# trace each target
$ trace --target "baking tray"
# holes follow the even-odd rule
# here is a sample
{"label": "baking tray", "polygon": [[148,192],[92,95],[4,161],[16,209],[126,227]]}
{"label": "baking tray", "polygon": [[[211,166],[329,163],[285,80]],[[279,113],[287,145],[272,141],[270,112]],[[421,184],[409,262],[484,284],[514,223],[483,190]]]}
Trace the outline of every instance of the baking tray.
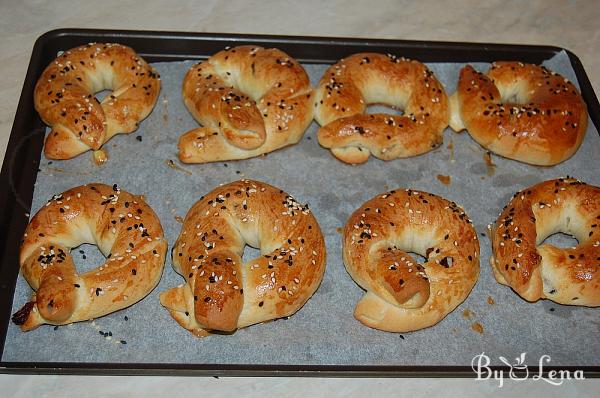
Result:
{"label": "baking tray", "polygon": [[[3,352],[18,272],[18,246],[28,220],[40,159],[45,128],[33,107],[33,89],[38,77],[48,63],[54,59],[58,51],[90,42],[111,41],[131,46],[149,62],[161,62],[203,59],[227,46],[250,44],[278,47],[304,63],[332,63],[352,53],[368,51],[399,54],[425,62],[490,62],[501,59],[515,59],[525,62],[540,63],[564,50],[559,47],[486,44],[355,39],[215,34],[198,34],[165,32],[62,29],[46,33],[36,41],[17,110],[0,177],[0,207],[5,211],[1,214],[0,245],[0,354]],[[313,365],[185,364],[124,363],[16,362],[0,361],[0,372],[23,373],[99,374],[213,375],[242,376],[268,375],[321,376],[451,376],[474,377],[471,366],[409,366]],[[600,106],[578,57],[566,51],[589,109],[592,122],[600,131]],[[562,370],[583,370],[586,377],[600,377],[600,366],[563,367],[545,367],[543,371]],[[490,244],[485,239],[481,239],[481,245]],[[486,259],[482,259],[482,268],[487,266]],[[496,370],[509,370],[492,366]]]}

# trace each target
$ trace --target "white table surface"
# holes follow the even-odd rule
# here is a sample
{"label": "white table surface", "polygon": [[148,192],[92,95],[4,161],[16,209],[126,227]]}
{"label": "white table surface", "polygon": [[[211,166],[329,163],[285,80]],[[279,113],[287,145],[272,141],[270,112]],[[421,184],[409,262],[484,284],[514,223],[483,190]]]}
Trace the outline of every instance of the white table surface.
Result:
{"label": "white table surface", "polygon": [[[65,1],[0,0],[0,150],[0,158],[4,155],[34,40],[43,33],[52,29],[72,27],[87,28],[164,30],[171,31],[271,34],[512,43],[554,45],[569,49],[579,56],[596,91],[600,93],[600,2],[594,0],[582,1],[491,1],[463,0],[454,2],[438,1],[251,1],[235,0],[179,1],[135,0],[131,1],[105,0],[69,2]],[[544,396],[600,396],[600,381],[568,381],[557,387],[542,381],[508,382],[499,390],[497,382],[462,379],[341,379],[303,378],[131,377],[0,375],[0,397],[129,396],[160,397],[168,395],[226,397],[235,395],[252,396],[425,396],[440,395],[473,397],[495,393],[510,396],[520,394]]]}

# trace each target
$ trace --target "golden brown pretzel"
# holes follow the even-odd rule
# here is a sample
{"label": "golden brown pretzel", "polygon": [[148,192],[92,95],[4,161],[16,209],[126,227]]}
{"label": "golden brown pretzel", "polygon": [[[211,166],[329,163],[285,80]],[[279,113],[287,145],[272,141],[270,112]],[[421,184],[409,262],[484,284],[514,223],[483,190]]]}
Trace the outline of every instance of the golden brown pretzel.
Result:
{"label": "golden brown pretzel", "polygon": [[456,131],[466,129],[473,138],[485,148],[505,157],[536,165],[554,165],[567,159],[575,153],[581,144],[586,133],[588,116],[586,105],[581,96],[573,84],[563,77],[540,66],[515,62],[495,62],[486,74],[475,71],[470,65],[461,70],[457,91],[451,98],[452,117],[449,125]]}
{"label": "golden brown pretzel", "polygon": [[[43,121],[53,128],[45,140],[44,152],[47,158],[58,159],[69,159],[91,149],[97,150],[114,135],[121,133],[129,133],[137,129],[140,121],[150,113],[154,106],[160,90],[160,78],[156,71],[151,67],[130,48],[119,44],[105,43],[95,43],[67,50],[57,57],[43,72],[36,85],[34,93],[34,104]],[[93,94],[106,89],[113,91],[99,103]]]}
{"label": "golden brown pretzel", "polygon": [[[600,306],[600,209],[600,188],[591,186],[572,178],[561,178],[540,183],[516,193],[495,222],[492,231],[493,255],[490,260],[496,279],[499,283],[509,286],[522,297],[529,301],[536,301],[540,299],[549,299],[561,304],[589,306]],[[580,243],[575,247],[563,249],[550,244],[540,245],[546,238],[557,232],[561,232],[573,235]]]}
{"label": "golden brown pretzel", "polygon": [[[378,158],[386,160],[414,156],[427,152],[443,143],[443,132],[448,124],[449,115],[448,100],[443,87],[428,68],[420,62],[376,53],[359,53],[345,58],[328,68],[317,87],[315,118],[322,127],[318,130],[318,138],[321,145],[331,150],[334,156],[347,163],[365,163],[371,154]],[[382,114],[364,114],[366,107],[375,103],[380,103],[400,108],[405,112],[402,116]]]}
{"label": "golden brown pretzel", "polygon": [[[477,281],[479,272],[479,244],[476,232],[464,210],[454,203],[433,194],[408,189],[386,192],[368,201],[352,214],[345,227],[343,241],[343,255],[346,268],[357,284],[367,291],[355,308],[354,315],[360,322],[373,328],[394,332],[408,332],[428,327],[437,323],[464,301]],[[426,258],[424,265],[419,264],[408,252],[418,253]]]}
{"label": "golden brown pretzel", "polygon": [[[242,180],[219,187],[198,201],[188,212],[180,235],[173,248],[173,264],[176,271],[186,279],[186,283],[162,293],[160,297],[161,302],[180,325],[198,336],[206,335],[210,330],[229,331],[277,318],[291,315],[301,308],[317,289],[324,274],[326,255],[324,240],[317,222],[306,205],[302,205],[283,191],[258,181]],[[261,256],[243,264],[241,257],[246,244],[260,248]]]}
{"label": "golden brown pretzel", "polygon": [[278,49],[266,49],[256,46],[240,46],[223,50],[191,68],[184,78],[182,93],[185,105],[193,116],[203,127],[192,130],[179,137],[179,159],[186,163],[201,163],[254,157],[298,142],[312,120],[313,104],[313,92],[307,73],[297,61]]}
{"label": "golden brown pretzel", "polygon": [[[60,325],[96,318],[134,304],[147,295],[156,285],[161,277],[167,246],[159,219],[142,197],[129,194],[115,186],[111,187],[103,184],[90,184],[71,189],[59,195],[55,195],[34,216],[26,229],[20,252],[21,272],[35,292],[31,301],[13,315],[13,321],[25,331],[33,329],[42,324]],[[83,274],[78,274],[70,253],[71,249],[84,243],[96,244],[107,259],[103,265]]]}

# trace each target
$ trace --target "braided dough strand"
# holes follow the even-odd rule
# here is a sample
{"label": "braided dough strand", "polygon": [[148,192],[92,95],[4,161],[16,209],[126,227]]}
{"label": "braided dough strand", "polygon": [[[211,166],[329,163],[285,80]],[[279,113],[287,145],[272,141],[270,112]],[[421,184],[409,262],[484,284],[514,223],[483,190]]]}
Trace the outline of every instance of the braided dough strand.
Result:
{"label": "braided dough strand", "polygon": [[[322,127],[318,131],[319,143],[326,148],[330,149],[337,158],[348,163],[362,163],[367,161],[370,154],[385,160],[419,155],[439,146],[443,141],[443,132],[448,124],[449,115],[448,100],[442,85],[425,65],[419,62],[393,56],[373,53],[359,53],[343,59],[329,68],[318,84],[315,102],[315,118]],[[400,116],[381,114],[363,114],[369,104],[384,104],[403,109],[404,114]]]}
{"label": "braided dough strand", "polygon": [[457,90],[451,98],[452,115],[450,125],[456,131],[466,129],[476,142],[484,147],[502,156],[530,164],[547,166],[557,164],[571,157],[580,146],[586,133],[588,117],[586,104],[574,85],[562,76],[539,66],[517,62],[495,62],[486,74],[476,71],[470,64],[461,70]]}
{"label": "braided dough strand", "polygon": [[308,76],[300,64],[280,50],[251,46],[240,46],[224,50],[191,68],[184,79],[182,93],[185,105],[193,116],[203,127],[192,130],[181,137],[178,144],[180,161],[188,163],[200,163],[254,157],[298,142],[312,119],[313,105],[313,93]]}
{"label": "braided dough strand", "polygon": [[[186,283],[162,293],[160,297],[161,302],[181,326],[200,337],[212,330],[231,332],[238,328],[294,314],[314,294],[322,279],[325,268],[325,249],[324,240],[316,220],[306,205],[299,204],[293,197],[278,189],[258,181],[242,180],[219,187],[198,201],[188,212],[180,235],[173,249],[173,262],[175,270],[186,279]],[[260,249],[262,255],[244,264],[241,257],[246,244]]]}
{"label": "braided dough strand", "polygon": [[[44,150],[46,157],[54,159],[69,159],[91,149],[97,150],[114,135],[121,133],[129,133],[137,129],[140,121],[149,115],[155,104],[160,90],[160,75],[130,48],[119,44],[105,43],[97,43],[74,48],[64,52],[44,70],[36,85],[34,93],[34,104],[43,121],[53,128],[46,139]],[[107,89],[113,92],[100,102],[95,98],[93,94]]]}
{"label": "braided dough strand", "polygon": [[[466,298],[476,282],[479,274],[479,245],[476,233],[469,219],[462,209],[454,203],[432,194],[410,190],[387,192],[368,201],[352,215],[345,226],[343,247],[344,263],[352,278],[367,292],[357,304],[354,314],[359,321],[370,327],[391,332],[407,332],[431,326],[440,321]],[[426,258],[425,264],[421,265],[408,252],[419,253]]]}
{"label": "braided dough strand", "polygon": [[[600,274],[598,270],[600,259],[600,188],[591,186],[572,178],[561,178],[540,183],[516,193],[495,222],[492,232],[493,255],[490,260],[496,280],[500,283],[509,286],[522,297],[529,301],[548,299],[565,305],[600,306]],[[542,244],[545,239],[556,232],[561,232],[572,235],[580,242],[577,246],[569,248],[560,248],[548,243]]]}
{"label": "braided dough strand", "polygon": [[[31,301],[13,316],[13,321],[25,331],[33,329],[42,324],[61,325],[96,318],[129,306],[144,298],[157,284],[162,273],[167,246],[160,223],[156,215],[141,197],[132,195],[118,188],[100,184],[92,184],[74,188],[52,198],[32,219],[26,230],[20,253],[21,272],[35,292]],[[106,262],[96,269],[80,274],[76,270],[70,250],[85,243],[95,244],[107,258]]]}

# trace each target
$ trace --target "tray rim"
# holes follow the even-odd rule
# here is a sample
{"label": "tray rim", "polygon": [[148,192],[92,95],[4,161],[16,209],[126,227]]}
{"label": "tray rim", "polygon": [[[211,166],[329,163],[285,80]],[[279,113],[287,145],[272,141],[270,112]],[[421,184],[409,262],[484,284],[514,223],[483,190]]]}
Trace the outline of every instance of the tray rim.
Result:
{"label": "tray rim", "polygon": [[[422,377],[427,378],[474,378],[475,374],[471,366],[415,366],[403,365],[399,366],[391,365],[298,365],[208,364],[110,363],[48,362],[40,363],[2,362],[0,368],[0,374],[79,375],[120,376],[201,376],[224,377],[350,377],[370,378],[374,377],[395,378],[399,377],[406,378]],[[552,366],[544,367],[542,373],[524,371],[503,366],[492,365],[488,368],[493,372],[503,372],[507,376],[512,369],[512,374],[520,377],[540,375],[547,378],[553,372],[569,371],[572,375],[574,371],[582,371],[586,379],[596,379],[600,377],[597,366]]]}
{"label": "tray rim", "polygon": [[[17,217],[18,212],[30,210],[43,140],[39,128],[43,132],[45,128],[33,108],[32,92],[38,76],[46,65],[42,63],[43,51],[48,45],[65,38],[77,38],[82,44],[102,38],[115,41],[121,39],[156,39],[206,42],[212,39],[237,44],[241,42],[331,46],[357,46],[362,47],[381,46],[427,50],[448,49],[483,51],[505,51],[519,53],[535,51],[549,55],[565,50],[579,81],[581,92],[587,103],[590,117],[600,132],[600,105],[587,75],[579,58],[569,50],[557,46],[512,44],[356,38],[243,34],[97,29],[64,28],[49,31],[43,34],[35,41],[8,142],[0,175],[0,186],[10,186],[10,190],[0,191],[0,205],[5,211],[0,217],[0,260],[0,357],[3,352],[18,272],[8,259],[14,259],[18,248],[9,246],[9,229],[16,228],[21,236],[28,221],[26,217]],[[0,373],[15,374],[130,375],[227,376],[387,377],[474,377],[472,367],[463,365],[451,366],[332,365],[183,364],[137,363],[34,362],[17,362],[0,360]],[[543,370],[546,377],[549,372],[565,370],[571,371],[582,370],[587,378],[600,378],[600,366],[549,366]],[[19,150],[26,152],[20,156],[33,163],[28,167],[22,167],[19,181],[13,178],[11,165]],[[200,55],[183,54],[166,56],[171,60],[204,58]],[[34,144],[23,150],[20,144],[31,135],[36,136]],[[154,54],[141,52],[142,56],[150,58],[166,54],[158,52]],[[508,372],[509,368],[501,366],[489,366],[493,370]],[[21,131],[31,131],[24,137]],[[18,203],[17,198],[24,199],[24,203]],[[33,129],[26,126],[38,124]],[[35,115],[27,121],[27,115]],[[9,315],[4,319],[7,307]]]}

